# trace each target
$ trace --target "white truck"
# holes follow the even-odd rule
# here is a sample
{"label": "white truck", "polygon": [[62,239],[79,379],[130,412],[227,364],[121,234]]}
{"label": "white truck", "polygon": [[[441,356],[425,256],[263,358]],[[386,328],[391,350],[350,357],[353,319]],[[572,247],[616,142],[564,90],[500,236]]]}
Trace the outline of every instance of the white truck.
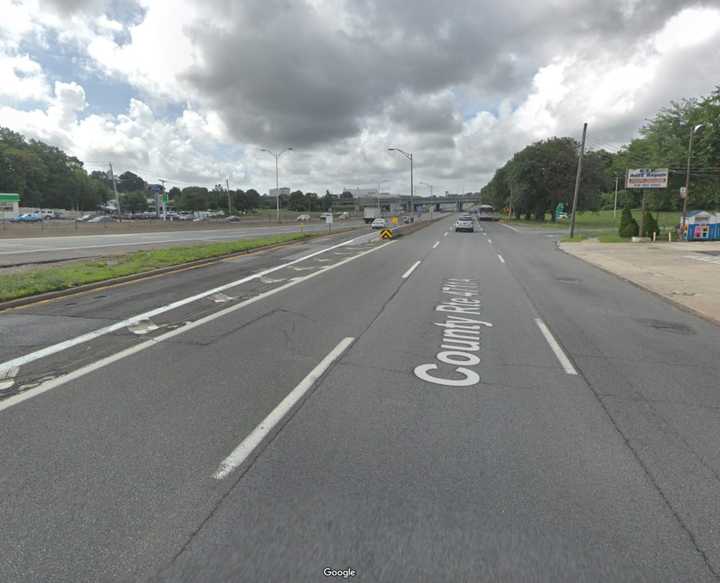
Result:
{"label": "white truck", "polygon": [[376,207],[365,207],[363,210],[363,217],[365,222],[369,224],[375,219],[381,217],[382,215],[381,209]]}

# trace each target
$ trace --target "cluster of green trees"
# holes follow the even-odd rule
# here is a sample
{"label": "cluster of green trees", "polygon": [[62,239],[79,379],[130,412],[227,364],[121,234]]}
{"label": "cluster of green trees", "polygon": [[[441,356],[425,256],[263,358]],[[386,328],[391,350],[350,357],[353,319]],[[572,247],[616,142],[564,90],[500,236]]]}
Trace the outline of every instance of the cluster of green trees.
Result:
{"label": "cluster of green trees", "polygon": [[[680,187],[684,185],[690,133],[696,126],[703,124],[695,133],[690,178],[689,208],[720,209],[720,86],[710,96],[673,102],[663,109],[640,130],[640,136],[615,153],[600,149],[587,152],[583,162],[583,175],[579,195],[578,210],[613,209],[615,178],[619,178],[621,189],[627,168],[670,168],[670,179],[668,189],[647,191],[646,207],[653,210],[679,210],[682,204],[679,194]],[[500,208],[512,208],[515,216],[542,220],[547,212],[552,213],[559,202],[571,205],[580,145],[575,139],[556,137],[532,144],[514,155],[503,167],[497,170],[493,178],[481,191],[484,201]],[[617,206],[633,208],[640,206],[642,192],[619,190]]]}
{"label": "cluster of green trees", "polygon": [[[0,126],[0,192],[20,193],[21,205],[29,207],[92,210],[115,199],[111,173],[96,170],[88,174],[80,160],[66,154],[60,149],[36,140],[28,140],[20,134]],[[227,211],[229,197],[233,212],[250,212],[260,208],[276,208],[275,197],[261,195],[253,188],[228,191],[219,183],[213,189],[197,186],[190,186],[183,188],[173,187],[168,192],[171,205],[178,210],[200,211],[221,209]],[[121,211],[134,213],[152,210],[152,194],[149,189],[149,184],[140,175],[127,171],[115,176],[115,185],[119,194]],[[289,195],[281,195],[280,204],[282,208],[294,211],[326,211],[337,202],[338,197],[327,192],[322,198],[316,193],[296,190]],[[352,198],[352,194],[344,193],[340,198]]]}
{"label": "cluster of green trees", "polygon": [[[175,208],[179,210],[195,211],[211,209],[221,209],[227,211],[228,207],[228,194],[233,212],[251,212],[257,209],[266,208],[270,209],[275,208],[277,203],[274,196],[262,196],[254,189],[243,190],[239,189],[229,191],[218,184],[212,190],[202,187],[192,186],[181,189],[175,187],[169,190],[169,198]],[[327,193],[321,198],[315,192],[304,193],[297,189],[288,195],[280,194],[280,207],[292,211],[318,211],[330,209],[337,197]]]}
{"label": "cluster of green trees", "polygon": [[24,136],[8,129],[0,127],[0,192],[20,193],[22,205],[32,207],[78,209],[93,209],[110,197],[111,191],[104,182],[86,172],[81,161],[66,154],[60,149],[36,140],[26,140]]}
{"label": "cluster of green trees", "polygon": [[[572,138],[554,138],[537,142],[524,148],[495,173],[494,177],[481,191],[482,199],[498,208],[512,208],[516,217],[534,218],[541,221],[547,212],[554,210],[560,202],[567,204],[571,202],[580,145]],[[580,208],[596,209],[600,208],[600,195],[609,189],[612,181],[611,168],[611,155],[604,151],[587,153],[583,163],[583,176],[579,200]]]}

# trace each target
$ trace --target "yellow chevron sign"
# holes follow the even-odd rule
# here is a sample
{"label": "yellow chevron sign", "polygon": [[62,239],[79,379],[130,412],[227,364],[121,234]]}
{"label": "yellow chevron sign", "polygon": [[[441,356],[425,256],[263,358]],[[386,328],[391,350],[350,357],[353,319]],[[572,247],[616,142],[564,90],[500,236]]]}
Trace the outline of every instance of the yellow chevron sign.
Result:
{"label": "yellow chevron sign", "polygon": [[391,230],[389,229],[385,229],[381,231],[380,236],[381,239],[392,239],[393,235]]}

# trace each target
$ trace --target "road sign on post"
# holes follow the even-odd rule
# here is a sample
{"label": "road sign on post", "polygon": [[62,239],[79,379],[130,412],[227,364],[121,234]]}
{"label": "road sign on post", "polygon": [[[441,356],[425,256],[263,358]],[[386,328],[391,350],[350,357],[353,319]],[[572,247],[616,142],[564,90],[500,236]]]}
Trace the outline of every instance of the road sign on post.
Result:
{"label": "road sign on post", "polygon": [[683,199],[687,198],[687,188],[683,186],[683,187],[680,188],[680,198]]}
{"label": "road sign on post", "polygon": [[392,230],[388,229],[383,229],[380,234],[380,238],[385,240],[392,239],[393,235]]}

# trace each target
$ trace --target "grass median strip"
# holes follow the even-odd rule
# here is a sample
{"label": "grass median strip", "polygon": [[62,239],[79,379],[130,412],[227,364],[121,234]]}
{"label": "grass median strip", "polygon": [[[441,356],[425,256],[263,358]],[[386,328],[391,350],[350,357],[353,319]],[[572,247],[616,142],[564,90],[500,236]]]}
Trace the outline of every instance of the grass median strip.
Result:
{"label": "grass median strip", "polygon": [[183,264],[203,259],[208,259],[282,243],[306,239],[315,236],[314,234],[291,233],[287,234],[273,235],[260,238],[140,251],[88,261],[75,262],[65,265],[0,275],[0,301],[6,301],[58,290],[70,289],[79,286]]}

